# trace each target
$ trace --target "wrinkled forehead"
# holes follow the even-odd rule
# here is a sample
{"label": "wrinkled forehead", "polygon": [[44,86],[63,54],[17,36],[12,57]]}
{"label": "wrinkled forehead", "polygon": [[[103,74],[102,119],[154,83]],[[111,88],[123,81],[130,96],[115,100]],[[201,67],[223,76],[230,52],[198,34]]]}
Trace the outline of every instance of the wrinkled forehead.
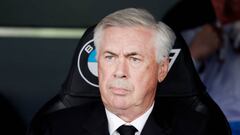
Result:
{"label": "wrinkled forehead", "polygon": [[120,49],[128,52],[131,51],[142,52],[150,50],[155,50],[155,45],[154,47],[155,41],[155,34],[153,30],[142,27],[123,27],[125,28],[119,27],[109,27],[109,28],[104,30],[100,44],[101,44],[101,48],[108,49],[118,50]]}

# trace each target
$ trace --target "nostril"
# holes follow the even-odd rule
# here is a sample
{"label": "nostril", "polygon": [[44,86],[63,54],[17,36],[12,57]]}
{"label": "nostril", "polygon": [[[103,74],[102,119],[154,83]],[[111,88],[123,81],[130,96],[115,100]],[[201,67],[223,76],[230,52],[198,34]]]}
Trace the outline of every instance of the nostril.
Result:
{"label": "nostril", "polygon": [[124,74],[121,74],[117,73],[119,74],[114,74],[114,78],[126,78],[128,77]]}

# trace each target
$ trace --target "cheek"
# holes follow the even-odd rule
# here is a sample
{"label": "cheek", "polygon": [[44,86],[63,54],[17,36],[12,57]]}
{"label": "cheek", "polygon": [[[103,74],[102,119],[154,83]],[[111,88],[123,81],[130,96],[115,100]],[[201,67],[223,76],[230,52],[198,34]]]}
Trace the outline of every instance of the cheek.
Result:
{"label": "cheek", "polygon": [[111,68],[103,64],[99,64],[98,69],[98,76],[99,84],[99,88],[105,91],[106,91],[107,87],[107,83],[111,80],[112,80],[112,73]]}
{"label": "cheek", "polygon": [[134,79],[133,81],[134,85],[137,90],[140,89],[143,91],[146,90],[155,89],[155,88],[157,84],[157,70],[156,68],[158,67],[151,66],[147,66],[145,69],[141,70],[134,70],[132,75]]}
{"label": "cheek", "polygon": [[[106,72],[101,71],[98,75],[99,79],[99,88],[101,95],[101,97],[104,103],[107,104],[109,103],[109,99],[111,94],[110,93],[107,88],[108,77],[107,76],[105,73]],[[99,72],[101,70],[99,67]]]}
{"label": "cheek", "polygon": [[98,76],[99,84],[99,88],[102,89],[104,88],[104,85],[106,81],[105,82],[106,78],[106,75],[105,70],[106,70],[103,66],[102,64],[98,64]]}
{"label": "cheek", "polygon": [[100,71],[99,75],[98,73],[99,87],[101,88],[105,88],[106,87],[106,83],[108,79],[108,77],[107,73],[106,73],[102,71]]}
{"label": "cheek", "polygon": [[157,79],[157,66],[155,65],[151,65],[147,66],[141,66],[140,68],[136,69],[132,69],[132,75],[131,77],[135,78],[138,82],[139,83],[141,84],[143,80],[144,81],[148,81],[148,80],[150,81],[156,79]]}
{"label": "cheek", "polygon": [[107,64],[102,63],[104,62],[99,61],[98,64],[98,76],[99,80],[104,80],[102,79],[106,78],[106,75],[107,77],[109,72],[107,71],[108,69],[106,65]]}

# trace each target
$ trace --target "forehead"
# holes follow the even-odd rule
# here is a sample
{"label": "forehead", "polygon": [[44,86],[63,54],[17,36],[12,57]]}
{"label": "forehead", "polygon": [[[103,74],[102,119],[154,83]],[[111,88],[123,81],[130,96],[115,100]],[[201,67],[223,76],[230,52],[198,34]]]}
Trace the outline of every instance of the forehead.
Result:
{"label": "forehead", "polygon": [[122,49],[126,51],[141,51],[139,52],[151,51],[154,49],[155,37],[155,32],[153,29],[147,28],[141,26],[137,26],[135,27],[109,27],[105,29],[104,28],[102,39],[100,43],[101,44],[101,48],[106,49],[117,50]]}

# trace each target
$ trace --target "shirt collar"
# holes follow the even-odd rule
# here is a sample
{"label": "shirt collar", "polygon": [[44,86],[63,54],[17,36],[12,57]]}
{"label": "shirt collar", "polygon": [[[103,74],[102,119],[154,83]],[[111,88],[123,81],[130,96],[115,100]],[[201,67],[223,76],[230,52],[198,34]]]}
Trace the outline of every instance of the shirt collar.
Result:
{"label": "shirt collar", "polygon": [[108,127],[110,135],[114,135],[113,134],[120,126],[125,124],[126,125],[131,125],[133,126],[138,130],[139,134],[140,134],[149,116],[153,109],[154,103],[152,105],[146,112],[136,119],[129,123],[126,122],[121,119],[117,116],[111,112],[109,111],[105,108],[108,121]]}

